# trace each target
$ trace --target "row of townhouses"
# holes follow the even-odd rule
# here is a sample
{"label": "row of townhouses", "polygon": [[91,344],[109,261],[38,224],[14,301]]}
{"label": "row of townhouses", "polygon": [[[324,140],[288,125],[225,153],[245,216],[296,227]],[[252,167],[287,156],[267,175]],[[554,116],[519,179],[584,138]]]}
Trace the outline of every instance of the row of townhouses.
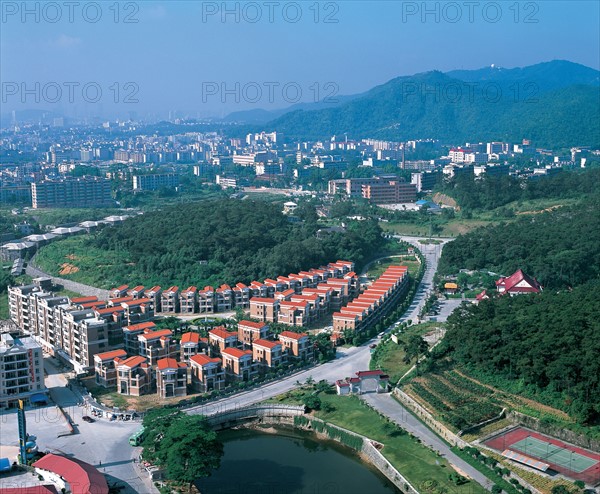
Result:
{"label": "row of townhouses", "polygon": [[156,330],[153,323],[140,324],[124,329],[128,334],[128,350],[121,349],[95,354],[95,378],[98,385],[115,390],[120,394],[138,396],[154,392],[161,398],[186,396],[189,388],[196,392],[205,392],[222,389],[229,384],[241,381],[248,381],[263,373],[284,363],[311,360],[315,355],[307,334],[285,331],[279,334],[277,339],[272,339],[267,324],[244,320],[239,322],[237,331],[229,331],[222,326],[211,330],[206,338],[202,338],[198,333],[190,332],[183,334],[179,345],[174,339],[171,330]]}
{"label": "row of townhouses", "polygon": [[333,283],[329,283],[330,287],[334,291],[332,301],[334,308],[336,304],[341,306],[348,297],[355,294],[358,290],[358,279],[353,271],[354,263],[346,261],[338,261],[329,264],[325,267],[279,277],[275,279],[267,279],[262,282],[254,281],[248,286],[240,282],[232,287],[226,284],[216,288],[208,285],[202,289],[192,286],[182,290],[177,286],[172,286],[163,290],[159,285],[148,288],[141,285],[131,288],[127,285],[116,287],[110,291],[110,298],[115,299],[126,299],[133,300],[143,298],[152,300],[154,309],[157,313],[172,314],[180,313],[185,314],[206,314],[230,311],[237,307],[244,309],[250,309],[252,297],[273,298],[278,291],[296,295],[307,294],[306,289],[318,289],[320,284],[326,284],[330,280],[343,278],[352,281],[347,289],[342,289],[343,293],[338,294]]}
{"label": "row of townhouses", "polygon": [[409,275],[406,266],[390,266],[372,285],[349,304],[333,314],[333,339],[339,338],[345,330],[361,331],[370,327],[375,324],[385,316],[394,308],[408,288]]}
{"label": "row of townhouses", "polygon": [[[94,355],[123,348],[128,354],[137,355],[137,335],[132,335],[130,328],[141,327],[155,318],[156,306],[163,313],[180,313],[182,296],[176,286],[163,291],[158,286],[149,289],[139,286],[130,289],[124,285],[111,291],[109,300],[103,301],[94,296],[73,298],[53,294],[51,279],[37,278],[29,285],[9,287],[9,303],[10,315],[17,327],[37,340],[46,352],[58,356],[71,363],[77,373],[86,373],[94,369]],[[352,262],[338,261],[325,267],[260,283],[255,281],[248,287],[236,286],[238,293],[225,285],[218,290],[207,287],[200,292],[191,288],[185,291],[184,308],[188,302],[192,311],[219,312],[238,307],[250,310],[251,316],[264,322],[279,322],[293,326],[304,326],[312,323],[329,311],[337,310],[358,294],[359,286]],[[239,300],[235,293],[243,294]]]}

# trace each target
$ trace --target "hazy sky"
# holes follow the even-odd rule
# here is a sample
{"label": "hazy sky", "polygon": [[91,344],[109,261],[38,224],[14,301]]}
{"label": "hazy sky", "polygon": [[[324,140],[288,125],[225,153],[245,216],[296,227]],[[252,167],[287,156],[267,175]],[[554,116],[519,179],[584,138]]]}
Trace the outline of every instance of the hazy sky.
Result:
{"label": "hazy sky", "polygon": [[270,1],[244,2],[149,2],[80,1],[30,2],[2,0],[0,77],[2,82],[2,113],[26,108],[53,109],[69,114],[104,115],[134,111],[140,116],[151,114],[165,118],[170,111],[193,116],[223,115],[239,109],[284,107],[296,101],[314,101],[334,93],[349,94],[365,91],[394,77],[432,70],[472,69],[494,64],[505,67],[523,66],[554,59],[565,59],[600,69],[600,1],[587,1],[487,2],[483,1],[431,2],[375,1],[301,2]]}

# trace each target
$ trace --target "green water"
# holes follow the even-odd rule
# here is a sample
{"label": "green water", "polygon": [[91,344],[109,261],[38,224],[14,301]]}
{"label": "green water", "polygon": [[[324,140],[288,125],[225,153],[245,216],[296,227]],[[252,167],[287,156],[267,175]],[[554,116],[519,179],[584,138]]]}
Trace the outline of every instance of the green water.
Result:
{"label": "green water", "polygon": [[397,492],[396,488],[376,469],[362,462],[350,449],[330,441],[316,441],[312,435],[290,430],[276,434],[269,434],[245,430],[223,432],[224,452],[220,469],[207,479],[202,479],[196,483],[202,494],[384,494]]}

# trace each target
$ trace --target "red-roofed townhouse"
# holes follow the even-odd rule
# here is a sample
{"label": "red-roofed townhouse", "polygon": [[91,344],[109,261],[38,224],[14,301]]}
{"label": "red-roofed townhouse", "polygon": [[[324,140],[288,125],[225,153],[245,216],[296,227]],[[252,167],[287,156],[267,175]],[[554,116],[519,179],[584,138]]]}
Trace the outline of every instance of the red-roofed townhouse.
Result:
{"label": "red-roofed townhouse", "polygon": [[314,350],[310,342],[308,334],[304,333],[297,333],[290,331],[282,331],[278,337],[283,347],[284,355],[288,358],[293,358],[303,360],[311,360],[314,356]]}
{"label": "red-roofed townhouse", "polygon": [[139,354],[140,348],[140,343],[137,337],[142,334],[146,331],[153,331],[156,327],[155,323],[150,321],[151,322],[146,322],[129,326],[123,327],[124,347],[126,352],[130,355],[135,355]]}
{"label": "red-roofed townhouse", "polygon": [[253,297],[250,301],[250,316],[251,318],[266,322],[277,322],[279,307],[279,301],[272,298]]}
{"label": "red-roofed townhouse", "polygon": [[248,381],[254,377],[258,372],[253,362],[251,350],[241,350],[237,348],[226,348],[222,353],[223,367],[225,371],[226,382]]}
{"label": "red-roofed townhouse", "polygon": [[154,308],[152,300],[149,298],[140,298],[129,301],[121,302],[121,307],[125,308],[124,316],[126,325],[131,325],[149,321],[154,318]]}
{"label": "red-roofed townhouse", "polygon": [[287,277],[283,276],[279,276],[277,279],[278,282],[284,283],[287,288],[285,289],[290,289],[294,290],[294,292],[298,293],[301,291],[302,285],[300,281],[294,278]]}
{"label": "red-roofed townhouse", "polygon": [[349,283],[349,294],[350,300],[354,298],[359,294],[360,290],[360,286],[359,277],[353,272],[349,272],[344,275],[344,280],[347,280]]}
{"label": "red-roofed townhouse", "polygon": [[284,283],[278,282],[276,280],[272,279],[265,279],[264,281],[264,285],[266,285],[267,289],[267,297],[269,298],[274,297],[275,292],[279,291],[283,291],[287,288]]}
{"label": "red-roofed townhouse", "polygon": [[90,464],[74,458],[50,453],[33,463],[32,465],[37,475],[41,476],[45,481],[50,482],[58,486],[62,491],[74,494],[109,494],[109,488],[106,480],[103,474]]}
{"label": "red-roofed townhouse", "polygon": [[128,296],[130,296],[136,299],[144,297],[145,288],[143,285],[139,285],[135,287],[130,289],[126,292]]}
{"label": "red-roofed townhouse", "polygon": [[73,305],[82,307],[83,309],[83,304],[86,304],[99,301],[97,296],[88,296],[86,297],[79,297],[71,298],[70,300]]}
{"label": "red-roofed townhouse", "polygon": [[184,290],[180,293],[180,312],[183,314],[198,313],[198,302],[197,287],[191,286]]}
{"label": "red-roofed townhouse", "polygon": [[308,284],[306,285],[310,288],[316,288],[320,281],[322,281],[322,280],[321,276],[317,273],[310,271],[301,271],[297,274],[308,279]]}
{"label": "red-roofed townhouse", "polygon": [[216,308],[217,312],[221,312],[232,311],[234,304],[234,297],[233,292],[230,286],[226,284],[222,284],[216,291]]}
{"label": "red-roofed townhouse", "polygon": [[333,315],[333,333],[342,333],[346,330],[356,331],[360,325],[360,321],[358,315],[354,313],[348,313],[335,312]]}
{"label": "red-roofed townhouse", "polygon": [[276,367],[282,363],[283,353],[283,348],[281,342],[277,341],[272,341],[264,339],[258,339],[253,341],[252,346],[252,352],[253,360],[258,364],[260,369],[264,371],[270,368]]}
{"label": "red-roofed townhouse", "polygon": [[317,277],[317,284],[326,282],[329,277],[329,273],[327,270],[321,269],[315,269],[313,268],[308,271]]}
{"label": "red-roofed townhouse", "polygon": [[291,300],[292,296],[296,294],[295,290],[291,289],[288,289],[281,292],[279,292],[275,293],[274,297],[276,300],[283,301],[287,301]]}
{"label": "red-roofed townhouse", "polygon": [[328,305],[326,305],[324,300],[319,293],[314,293],[312,294],[297,294],[292,297],[290,301],[296,303],[308,303],[309,308],[308,319],[310,324],[315,322],[327,313]]}
{"label": "red-roofed townhouse", "polygon": [[130,301],[134,300],[134,298],[130,296],[126,295],[126,296],[115,298],[109,298],[108,302],[107,303],[107,307],[114,307],[119,306],[123,302]]}
{"label": "red-roofed townhouse", "polygon": [[132,396],[139,396],[150,393],[152,390],[154,382],[152,369],[145,357],[137,356],[133,356],[117,363],[117,393]]}
{"label": "red-roofed townhouse", "polygon": [[227,348],[236,347],[238,343],[238,333],[227,331],[225,327],[219,326],[209,331],[209,347],[213,356],[219,355]]}
{"label": "red-roofed townhouse", "polygon": [[109,298],[117,298],[124,297],[126,294],[129,287],[128,285],[123,285],[118,287],[114,288],[109,291]]}
{"label": "red-roofed townhouse", "polygon": [[146,331],[138,336],[139,346],[139,355],[147,358],[150,365],[156,365],[159,359],[168,358],[175,358],[178,352],[177,345],[172,339],[172,332],[166,328],[162,330],[152,331]]}
{"label": "red-roofed townhouse", "polygon": [[95,369],[95,383],[100,386],[107,388],[112,388],[116,389],[117,383],[117,379],[116,362],[125,359],[127,355],[126,351],[122,349],[105,352],[94,355]]}
{"label": "red-roofed townhouse", "polygon": [[157,385],[157,393],[160,398],[179,397],[187,396],[187,365],[172,358],[164,358],[157,361],[157,367],[156,375]]}
{"label": "red-roofed townhouse", "polygon": [[251,295],[253,297],[258,297],[267,298],[268,296],[268,291],[269,293],[268,287],[264,284],[257,281],[253,281],[250,285]]}
{"label": "red-roofed townhouse", "polygon": [[345,272],[344,270],[344,274],[355,270],[355,263],[350,261],[340,260],[336,260],[336,264],[344,266]]}
{"label": "red-roofed townhouse", "polygon": [[161,312],[162,309],[161,304],[161,299],[162,291],[161,287],[157,285],[152,287],[148,289],[144,292],[144,297],[153,300],[153,304],[155,312]]}
{"label": "red-roofed townhouse", "polygon": [[199,334],[194,332],[187,332],[182,335],[180,343],[180,360],[183,361],[188,362],[191,357],[200,353],[202,349],[208,348],[208,344],[204,341],[205,339],[201,338]]}
{"label": "red-roofed townhouse", "polygon": [[507,293],[512,296],[520,294],[534,293],[538,293],[542,291],[542,286],[538,283],[536,279],[529,276],[519,269],[510,276],[505,278],[503,277],[496,281],[496,285],[498,293],[503,294]]}
{"label": "red-roofed townhouse", "polygon": [[171,286],[162,293],[161,298],[161,313],[178,313],[180,308],[179,299],[179,287],[175,286]]}
{"label": "red-roofed townhouse", "polygon": [[251,291],[249,287],[242,283],[237,283],[233,289],[235,306],[244,309],[248,309],[250,306]]}
{"label": "red-roofed townhouse", "polygon": [[288,278],[292,280],[296,280],[297,284],[296,285],[296,289],[297,293],[301,293],[303,289],[308,288],[310,288],[309,287],[311,283],[311,278],[307,275],[291,273],[292,274],[289,274]]}
{"label": "red-roofed townhouse", "polygon": [[223,388],[225,384],[225,372],[222,367],[222,359],[217,357],[213,358],[200,354],[190,357],[191,381],[192,387],[194,391],[205,393],[214,389],[219,390]]}
{"label": "red-roofed townhouse", "polygon": [[215,292],[214,288],[210,286],[206,286],[204,289],[198,292],[198,309],[199,313],[204,314],[211,314],[215,312]]}
{"label": "red-roofed townhouse", "polygon": [[115,307],[98,308],[92,309],[96,319],[102,321],[106,330],[106,334],[107,344],[112,345],[118,345],[122,342],[123,334],[122,329],[126,324],[125,313],[125,309],[119,305]]}
{"label": "red-roofed townhouse", "polygon": [[307,326],[311,323],[310,318],[310,309],[307,302],[298,302],[300,303],[284,301],[280,303],[277,322],[280,323],[292,326]]}
{"label": "red-roofed townhouse", "polygon": [[254,340],[259,339],[266,339],[269,334],[269,327],[267,324],[260,322],[255,322],[243,320],[238,323],[238,340],[244,345],[250,346]]}

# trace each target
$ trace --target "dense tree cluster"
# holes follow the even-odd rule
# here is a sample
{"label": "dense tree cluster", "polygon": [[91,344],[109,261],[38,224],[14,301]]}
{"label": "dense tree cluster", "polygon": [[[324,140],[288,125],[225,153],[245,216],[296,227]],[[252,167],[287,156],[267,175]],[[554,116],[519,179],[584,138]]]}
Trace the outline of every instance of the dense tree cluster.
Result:
{"label": "dense tree cluster", "polygon": [[596,196],[575,206],[559,208],[553,211],[538,214],[526,215],[512,223],[480,228],[459,237],[445,246],[439,265],[439,273],[444,275],[457,273],[461,269],[488,269],[508,276],[520,268],[531,276],[535,276],[541,284],[547,288],[571,287],[600,277],[600,214],[600,199]]}
{"label": "dense tree cluster", "polygon": [[600,282],[596,279],[569,291],[546,291],[541,294],[494,298],[476,305],[463,305],[448,318],[448,331],[437,356],[449,356],[459,364],[463,364],[477,372],[482,372],[492,381],[498,378],[500,387],[512,386],[511,391],[525,394],[568,412],[581,423],[594,423],[600,420],[600,340],[600,306],[598,302]]}
{"label": "dense tree cluster", "polygon": [[491,210],[506,205],[510,202],[550,198],[559,199],[578,197],[596,192],[597,186],[600,181],[600,169],[593,168],[588,170],[564,172],[549,176],[541,176],[535,179],[524,179],[511,176],[484,176],[480,179],[475,180],[473,176],[459,175],[440,185],[440,191],[454,198],[462,209],[469,210]]}
{"label": "dense tree cluster", "polygon": [[113,228],[105,229],[90,241],[90,246],[125,255],[130,261],[127,272],[142,283],[177,284],[182,286],[244,282],[278,276],[322,265],[337,259],[349,259],[360,265],[383,245],[384,239],[376,221],[349,222],[345,232],[317,232],[320,228],[313,205],[307,203],[298,208],[298,216],[304,221],[292,224],[277,206],[265,202],[243,201],[225,199],[198,203],[184,204],[139,216]]}

